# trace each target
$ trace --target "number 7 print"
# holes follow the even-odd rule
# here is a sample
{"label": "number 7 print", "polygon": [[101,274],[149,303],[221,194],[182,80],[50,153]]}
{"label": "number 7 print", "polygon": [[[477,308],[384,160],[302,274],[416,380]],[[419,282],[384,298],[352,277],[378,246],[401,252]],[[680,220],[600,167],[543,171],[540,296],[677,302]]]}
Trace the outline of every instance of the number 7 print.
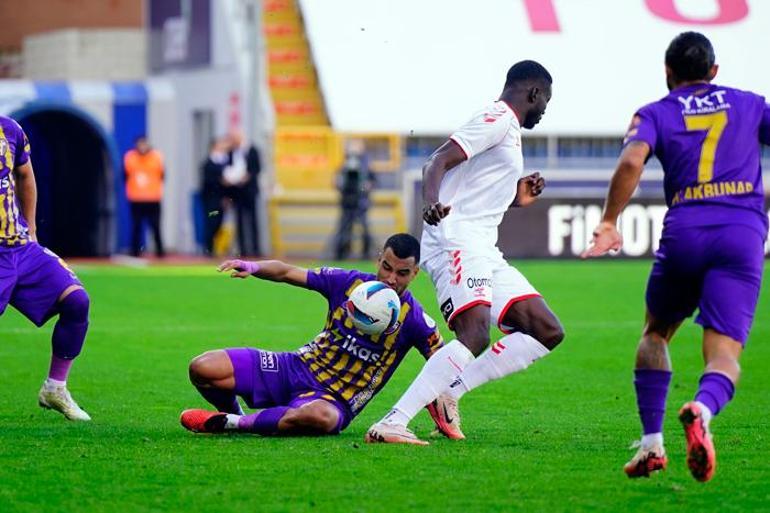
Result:
{"label": "number 7 print", "polygon": [[721,111],[716,113],[703,115],[684,115],[686,127],[688,131],[700,131],[707,130],[707,134],[702,146],[698,169],[698,183],[705,183],[710,182],[713,178],[713,172],[716,149],[720,138],[728,122],[727,111]]}

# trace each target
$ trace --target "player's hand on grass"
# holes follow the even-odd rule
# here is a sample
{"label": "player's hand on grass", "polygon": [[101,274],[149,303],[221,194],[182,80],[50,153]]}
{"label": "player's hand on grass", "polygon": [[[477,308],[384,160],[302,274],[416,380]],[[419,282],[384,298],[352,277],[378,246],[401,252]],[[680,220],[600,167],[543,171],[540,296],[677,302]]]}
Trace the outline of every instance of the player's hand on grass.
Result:
{"label": "player's hand on grass", "polygon": [[606,254],[609,252],[616,252],[620,250],[622,246],[623,240],[614,223],[603,221],[596,228],[593,232],[593,237],[587,249],[581,254],[581,258],[598,257]]}
{"label": "player's hand on grass", "polygon": [[220,272],[233,271],[230,275],[233,278],[246,278],[257,273],[261,266],[256,262],[251,262],[238,259],[233,260],[227,260],[220,265],[217,270]]}
{"label": "player's hand on grass", "polygon": [[423,220],[430,225],[438,225],[442,219],[448,215],[451,209],[451,205],[444,205],[440,202],[436,202],[432,203],[424,204],[423,209]]}
{"label": "player's hand on grass", "polygon": [[525,207],[530,205],[535,202],[542,193],[546,185],[545,179],[541,177],[539,171],[532,174],[521,178],[517,184],[517,193],[513,203],[514,206],[519,207]]}

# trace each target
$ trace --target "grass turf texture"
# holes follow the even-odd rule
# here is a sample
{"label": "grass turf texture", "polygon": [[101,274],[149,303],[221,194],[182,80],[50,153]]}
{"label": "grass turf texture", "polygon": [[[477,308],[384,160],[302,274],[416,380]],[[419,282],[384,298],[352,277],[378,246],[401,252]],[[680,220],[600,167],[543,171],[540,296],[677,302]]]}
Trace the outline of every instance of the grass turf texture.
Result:
{"label": "grass turf texture", "polygon": [[[544,294],[565,325],[568,338],[556,352],[524,373],[490,384],[463,398],[465,442],[437,440],[428,447],[366,445],[361,441],[368,426],[386,412],[417,373],[423,361],[416,352],[408,358],[385,389],[341,436],[324,438],[272,438],[194,435],[180,428],[177,417],[183,408],[207,406],[187,381],[186,366],[190,358],[208,349],[240,345],[291,351],[312,337],[322,326],[326,302],[316,293],[268,282],[231,280],[207,267],[161,267],[144,269],[86,266],[77,269],[92,298],[91,327],[83,355],[75,362],[69,383],[75,397],[95,418],[90,424],[75,424],[36,406],[36,394],[47,369],[52,323],[38,330],[10,308],[0,322],[0,511],[330,511],[361,512],[618,511],[766,511],[770,502],[770,442],[767,391],[770,387],[770,324],[766,289],[743,362],[744,375],[735,400],[714,422],[718,460],[717,477],[705,486],[691,479],[684,461],[684,438],[675,415],[679,406],[693,396],[701,370],[700,327],[686,322],[670,348],[675,368],[665,427],[670,470],[653,478],[629,481],[621,468],[634,452],[626,448],[639,435],[631,368],[641,324],[644,286],[649,262],[596,261],[592,262],[522,262],[519,267]],[[422,273],[412,289],[433,316],[439,318],[430,281]],[[423,411],[411,426],[424,437],[432,425]]]}

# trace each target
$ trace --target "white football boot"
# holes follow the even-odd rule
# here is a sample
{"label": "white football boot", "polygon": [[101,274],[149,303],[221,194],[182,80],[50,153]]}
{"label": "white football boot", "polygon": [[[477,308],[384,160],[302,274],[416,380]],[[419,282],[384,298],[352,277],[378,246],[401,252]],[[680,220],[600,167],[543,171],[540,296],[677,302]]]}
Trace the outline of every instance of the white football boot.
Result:
{"label": "white football boot", "polygon": [[428,445],[429,443],[420,439],[411,431],[407,427],[402,425],[379,422],[370,427],[365,436],[365,443],[394,443],[418,445]]}
{"label": "white football boot", "polygon": [[67,390],[66,386],[48,386],[44,383],[40,390],[38,397],[39,405],[43,408],[56,410],[64,415],[67,419],[77,421],[90,421],[91,419],[88,413],[81,409],[71,396],[70,392]]}

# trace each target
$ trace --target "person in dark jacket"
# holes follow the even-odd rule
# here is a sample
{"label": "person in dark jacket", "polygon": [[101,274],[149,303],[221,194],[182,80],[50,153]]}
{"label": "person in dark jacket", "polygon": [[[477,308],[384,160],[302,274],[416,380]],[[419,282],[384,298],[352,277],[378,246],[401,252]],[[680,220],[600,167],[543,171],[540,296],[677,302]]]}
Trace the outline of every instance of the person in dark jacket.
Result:
{"label": "person in dark jacket", "polygon": [[340,260],[347,258],[351,252],[352,232],[356,223],[360,224],[362,231],[362,258],[369,258],[372,241],[369,229],[367,216],[370,203],[370,193],[376,185],[376,176],[370,169],[363,142],[359,140],[351,140],[348,145],[343,166],[337,177],[337,188],[340,193],[340,220],[335,240],[335,259]]}
{"label": "person in dark jacket", "polygon": [[223,173],[226,184],[225,195],[231,199],[235,208],[238,246],[241,255],[260,255],[257,209],[259,191],[258,178],[261,169],[260,157],[257,148],[253,145],[246,145],[243,133],[237,129],[233,129],[227,136],[229,147],[226,164]]}
{"label": "person in dark jacket", "polygon": [[210,145],[209,154],[202,167],[202,175],[201,196],[204,212],[204,252],[208,255],[213,255],[213,243],[214,237],[222,224],[224,203],[225,197],[224,193],[226,182],[224,176],[224,170],[227,163],[229,146],[227,139],[213,139]]}

